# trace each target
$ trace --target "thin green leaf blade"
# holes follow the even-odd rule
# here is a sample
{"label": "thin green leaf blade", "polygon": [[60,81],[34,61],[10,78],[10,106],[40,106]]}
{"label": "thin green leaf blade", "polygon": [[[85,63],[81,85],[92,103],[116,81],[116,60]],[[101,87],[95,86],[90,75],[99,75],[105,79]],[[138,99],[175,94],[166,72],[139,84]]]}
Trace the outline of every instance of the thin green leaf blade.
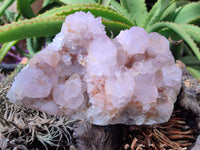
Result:
{"label": "thin green leaf blade", "polygon": [[63,6],[59,3],[57,2],[52,2],[48,4],[47,4],[44,6],[43,6],[42,10],[41,8],[37,14],[37,16],[40,14],[44,13],[55,8]]}
{"label": "thin green leaf blade", "polygon": [[171,45],[170,44],[170,49],[175,59],[178,60],[182,57],[181,56],[183,50],[183,46],[184,44],[182,40],[180,43],[176,44],[170,43]]}
{"label": "thin green leaf blade", "polygon": [[0,27],[0,44],[15,40],[19,40],[28,38],[37,37],[51,36],[56,34],[60,31],[62,24],[64,21],[66,17],[67,16],[52,16],[54,17],[38,18],[29,20],[25,20],[12,23],[5,26]]}
{"label": "thin green leaf blade", "polygon": [[94,0],[58,0],[64,4],[68,4],[66,5],[71,4],[83,4],[92,3],[96,3],[96,1]]}
{"label": "thin green leaf blade", "polygon": [[44,0],[42,6],[44,7],[51,3],[51,0]]}
{"label": "thin green leaf blade", "polygon": [[188,22],[190,24],[198,25],[199,27],[200,23],[200,16]]}
{"label": "thin green leaf blade", "polygon": [[194,56],[193,52],[192,52],[190,47],[186,44],[183,45],[184,52],[183,50],[183,55],[190,56]]}
{"label": "thin green leaf blade", "polygon": [[82,11],[86,12],[90,11],[94,16],[99,17],[99,16],[105,19],[110,20],[121,22],[131,26],[135,25],[134,24],[134,22],[133,22],[124,16],[122,14],[118,13],[112,9],[104,6],[103,5],[95,4],[79,4],[75,5],[71,5],[59,7],[49,11],[38,16],[41,17],[45,17],[43,18],[50,16],[55,16],[64,15],[66,16],[70,14],[74,13],[78,11]]}
{"label": "thin green leaf blade", "polygon": [[98,3],[105,6],[109,6],[109,5],[112,0],[99,0]]}
{"label": "thin green leaf blade", "polygon": [[195,20],[195,19],[200,17],[200,2],[192,2],[194,3],[190,3],[186,5],[182,8],[180,9],[175,18],[174,22],[177,23],[188,23],[193,20]]}
{"label": "thin green leaf blade", "polygon": [[134,18],[127,10],[128,9],[123,8],[119,3],[114,0],[111,0],[110,6],[116,11],[124,16],[133,22],[134,22],[135,25],[136,23],[136,22]]}
{"label": "thin green leaf blade", "polygon": [[33,56],[34,56],[36,52],[34,50],[32,40],[31,38],[27,38],[26,40],[27,48],[29,52],[30,55]]}
{"label": "thin green leaf blade", "polygon": [[58,7],[54,9],[48,11],[44,13],[39,15],[38,17],[37,15],[37,19],[39,16],[40,18],[43,17],[55,16],[61,14],[65,12],[69,12],[69,14],[71,14],[70,11],[79,11],[77,10],[81,11],[81,9],[84,9],[89,7],[95,9],[104,9],[113,10],[108,7],[102,6],[104,5],[94,4],[73,4],[71,5],[70,5]]}
{"label": "thin green leaf blade", "polygon": [[102,19],[102,24],[104,24],[106,28],[107,35],[111,37],[113,37],[117,36],[120,32],[122,30],[128,29],[132,27],[130,26],[129,26],[120,22],[113,21],[103,20]]}
{"label": "thin green leaf blade", "polygon": [[200,70],[194,69],[196,68],[188,67],[187,68],[188,70],[195,78],[200,79]]}
{"label": "thin green leaf blade", "polygon": [[35,15],[31,7],[31,2],[30,4],[29,0],[17,0],[17,7],[19,11],[24,17],[29,19],[35,17]]}
{"label": "thin green leaf blade", "polygon": [[180,24],[180,25],[187,33],[189,35],[198,43],[200,43],[200,27],[190,24]]}
{"label": "thin green leaf blade", "polygon": [[185,32],[183,28],[182,28],[178,25],[174,23],[168,22],[160,22],[158,23],[157,23],[151,26],[147,31],[150,32],[157,31],[163,28],[168,28],[172,30],[178,34],[190,47],[198,59],[200,60],[200,53],[199,49],[196,44],[190,36]]}
{"label": "thin green leaf blade", "polygon": [[200,61],[194,56],[183,56],[185,57],[181,57],[180,59],[185,65],[190,66],[194,66],[195,65],[200,66]]}
{"label": "thin green leaf blade", "polygon": [[0,8],[0,17],[4,14],[5,10],[16,0],[5,0],[1,7]]}
{"label": "thin green leaf blade", "polygon": [[111,1],[112,0],[102,0],[102,4],[105,6],[109,6],[109,5]]}
{"label": "thin green leaf blade", "polygon": [[11,48],[11,47],[15,45],[18,41],[12,41],[4,44],[3,45],[0,50],[0,62],[1,62],[7,53]]}
{"label": "thin green leaf blade", "polygon": [[14,13],[7,10],[5,12],[5,16],[6,18],[10,23],[14,21],[15,18],[14,15],[11,15]]}
{"label": "thin green leaf blade", "polygon": [[[33,19],[20,21],[1,27],[0,28],[0,44],[3,43],[14,40],[19,40],[28,38],[37,37],[52,36],[60,32],[61,27],[64,21],[66,16],[51,16],[49,17],[35,18]],[[111,33],[112,31],[113,33],[113,35],[116,36],[120,31],[126,29],[128,29],[132,26],[119,22],[116,21],[102,20],[102,22],[106,27],[107,32]]]}
{"label": "thin green leaf blade", "polygon": [[133,17],[134,18],[135,18],[137,26],[141,26],[148,13],[147,10],[145,2],[145,0],[121,0],[121,3],[124,8],[128,10],[128,11]]}
{"label": "thin green leaf blade", "polygon": [[145,19],[143,25],[144,28],[146,29],[153,24],[160,20],[163,13],[166,8],[169,7],[170,1],[172,0],[158,0],[151,10],[150,11],[146,18]]}
{"label": "thin green leaf blade", "polygon": [[161,20],[164,21],[171,21],[173,22],[176,16],[178,11],[179,11],[180,8],[189,3],[191,2],[187,0],[172,0],[169,6],[164,12],[161,17]]}

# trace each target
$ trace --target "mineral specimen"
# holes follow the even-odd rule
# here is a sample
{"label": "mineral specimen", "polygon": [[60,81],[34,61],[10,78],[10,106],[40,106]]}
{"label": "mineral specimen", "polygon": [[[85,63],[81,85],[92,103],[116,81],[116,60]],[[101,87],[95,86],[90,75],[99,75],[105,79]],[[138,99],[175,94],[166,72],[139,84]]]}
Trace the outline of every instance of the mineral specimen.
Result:
{"label": "mineral specimen", "polygon": [[86,120],[93,124],[101,125],[116,124],[126,124],[130,125],[153,124],[165,122],[170,118],[176,98],[181,86],[182,71],[175,65],[174,60],[169,48],[169,41],[164,37],[156,33],[147,33],[142,27],[133,27],[128,30],[122,31],[114,40],[107,37],[104,26],[101,22],[101,18],[95,18],[91,13],[77,12],[68,16],[62,26],[61,32],[57,34],[52,43],[45,48],[31,59],[29,63],[15,78],[15,80],[7,96],[11,102],[26,106],[35,109],[41,110],[51,114],[60,115],[65,115],[71,118],[76,119]]}

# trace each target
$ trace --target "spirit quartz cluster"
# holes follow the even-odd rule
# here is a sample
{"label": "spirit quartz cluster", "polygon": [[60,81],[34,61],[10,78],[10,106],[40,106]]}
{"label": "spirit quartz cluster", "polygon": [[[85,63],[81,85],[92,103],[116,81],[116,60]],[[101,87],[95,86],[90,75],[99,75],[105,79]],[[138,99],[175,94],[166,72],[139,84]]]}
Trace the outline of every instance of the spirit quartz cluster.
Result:
{"label": "spirit quartz cluster", "polygon": [[169,48],[169,41],[164,37],[156,33],[147,33],[142,27],[133,27],[128,30],[121,31],[119,35],[114,39],[110,39],[106,34],[104,25],[101,22],[101,18],[96,18],[89,12],[78,12],[68,16],[62,26],[61,32],[57,34],[52,43],[45,48],[31,59],[29,63],[15,78],[13,85],[8,93],[8,97],[11,102],[26,106],[30,108],[41,110],[50,114],[61,115],[65,115],[71,118],[76,119],[86,120],[93,124],[99,125],[118,124],[138,125],[145,124],[153,124],[165,122],[169,119],[173,110],[173,106],[181,86],[181,77],[182,73],[180,69],[175,66],[174,59]]}

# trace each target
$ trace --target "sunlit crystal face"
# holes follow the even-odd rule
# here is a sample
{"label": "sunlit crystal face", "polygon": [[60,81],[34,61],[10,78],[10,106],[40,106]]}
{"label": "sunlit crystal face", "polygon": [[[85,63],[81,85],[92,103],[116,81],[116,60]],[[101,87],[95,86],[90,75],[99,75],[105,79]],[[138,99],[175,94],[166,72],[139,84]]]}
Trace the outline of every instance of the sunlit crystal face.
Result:
{"label": "sunlit crystal face", "polygon": [[77,12],[68,16],[62,26],[61,32],[57,34],[52,43],[32,58],[27,66],[17,75],[8,95],[11,102],[27,106],[28,107],[41,110],[51,114],[60,115],[65,115],[75,119],[87,120],[91,123],[99,125],[118,124],[126,124],[133,125],[162,123],[168,121],[171,115],[176,97],[180,90],[182,73],[180,69],[175,66],[173,57],[169,49],[169,43],[167,39],[157,33],[147,33],[142,27],[133,27],[129,30],[121,31],[119,35],[113,39],[108,38],[100,18],[95,18],[91,13]]}

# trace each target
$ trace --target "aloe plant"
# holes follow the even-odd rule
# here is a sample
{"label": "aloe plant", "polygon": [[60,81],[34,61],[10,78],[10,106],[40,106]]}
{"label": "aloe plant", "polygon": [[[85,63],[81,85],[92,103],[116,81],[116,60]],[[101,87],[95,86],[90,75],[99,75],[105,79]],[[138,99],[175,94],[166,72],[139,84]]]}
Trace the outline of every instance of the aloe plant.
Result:
{"label": "aloe plant", "polygon": [[[30,6],[33,0],[17,0],[18,10],[20,14],[23,18],[28,18],[25,20],[18,20],[10,24],[6,25],[0,27],[0,43],[4,44],[0,52],[0,61],[4,57],[10,46],[14,45],[18,40],[27,39],[27,43],[32,57],[41,46],[36,46],[40,40],[36,37],[42,37],[44,42],[44,37],[53,36],[60,31],[61,26],[66,16],[77,11],[90,11],[93,15],[102,17],[102,21],[106,28],[107,34],[110,35],[116,36],[121,30],[128,29],[132,26],[140,26],[146,29],[147,32],[158,32],[171,40],[171,49],[176,59],[180,59],[188,66],[188,70],[193,73],[195,77],[200,78],[200,53],[199,49],[200,37],[200,29],[199,25],[200,21],[200,2],[191,2],[184,0],[159,0],[153,5],[152,9],[148,12],[146,7],[145,0],[120,0],[120,2],[113,0],[53,0],[55,1],[45,0],[41,12],[45,13],[35,14],[34,13]],[[11,0],[6,0],[4,7],[10,5]],[[52,8],[45,12],[48,8]],[[5,10],[4,8],[0,9],[1,10]],[[52,6],[53,4],[57,7]]]}

